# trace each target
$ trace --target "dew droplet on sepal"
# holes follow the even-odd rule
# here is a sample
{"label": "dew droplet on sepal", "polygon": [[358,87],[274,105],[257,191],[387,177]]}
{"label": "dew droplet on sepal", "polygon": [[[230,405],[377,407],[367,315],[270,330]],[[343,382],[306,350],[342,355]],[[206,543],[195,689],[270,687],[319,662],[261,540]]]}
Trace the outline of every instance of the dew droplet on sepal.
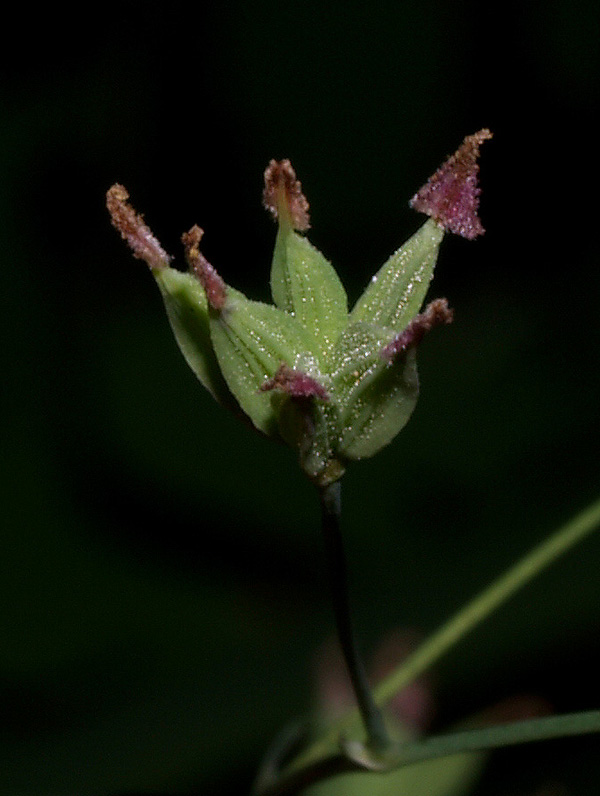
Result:
{"label": "dew droplet on sepal", "polygon": [[485,128],[470,136],[467,136],[459,148],[435,173],[410,201],[410,206],[416,210],[430,216],[446,229],[468,239],[474,239],[485,231],[477,214],[479,203],[480,190],[477,177],[479,170],[478,160],[481,143],[492,138],[492,133]]}
{"label": "dew droplet on sepal", "polygon": [[392,362],[396,357],[417,346],[426,334],[435,326],[451,324],[453,317],[453,312],[445,298],[440,298],[429,303],[423,313],[418,314],[408,325],[405,330],[400,333],[388,344],[381,350],[380,355],[382,359]]}
{"label": "dew droplet on sepal", "polygon": [[305,231],[310,228],[309,204],[302,191],[301,184],[297,177],[289,159],[278,161],[272,159],[265,171],[264,178],[263,203],[266,208],[280,224],[291,226],[298,231]]}
{"label": "dew droplet on sepal", "polygon": [[205,291],[209,305],[216,311],[222,310],[226,302],[227,296],[227,289],[225,283],[214,268],[199,250],[199,244],[204,234],[202,229],[195,224],[187,233],[183,233],[182,239],[185,249],[186,259],[190,267],[201,283]]}
{"label": "dew droplet on sepal", "polygon": [[136,258],[144,260],[151,269],[156,270],[167,268],[172,259],[164,250],[143,219],[143,215],[137,214],[129,202],[129,194],[125,187],[119,184],[114,184],[108,191],[106,197],[106,205],[111,217],[112,224],[120,233],[122,237],[128,244]]}

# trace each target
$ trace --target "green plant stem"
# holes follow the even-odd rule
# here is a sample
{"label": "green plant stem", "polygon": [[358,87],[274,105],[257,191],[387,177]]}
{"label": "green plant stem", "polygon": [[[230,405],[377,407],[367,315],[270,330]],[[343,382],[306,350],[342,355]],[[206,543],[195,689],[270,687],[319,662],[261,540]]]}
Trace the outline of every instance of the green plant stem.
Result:
{"label": "green plant stem", "polygon": [[580,541],[596,529],[600,522],[600,499],[543,541],[485,589],[424,642],[418,650],[384,680],[376,689],[376,698],[379,704],[385,704],[453,646],[518,591]]}
{"label": "green plant stem", "polygon": [[600,710],[583,712],[523,720],[510,723],[434,736],[417,742],[404,744],[390,750],[389,758],[382,766],[383,770],[388,771],[412,764],[435,758],[472,752],[485,751],[527,743],[598,733],[600,732]]}
{"label": "green plant stem", "polygon": [[351,617],[348,588],[347,568],[340,523],[341,517],[341,484],[339,480],[320,488],[322,527],[328,566],[336,625],[340,643],[363,722],[371,745],[377,749],[383,749],[388,745],[389,739],[381,712],[376,704],[368,682],[364,665],[358,649]]}
{"label": "green plant stem", "polygon": [[294,796],[316,782],[344,773],[376,772],[387,773],[405,766],[449,755],[486,751],[532,742],[584,735],[600,732],[600,710],[532,719],[477,729],[457,732],[436,736],[419,741],[391,745],[383,756],[374,756],[360,744],[345,744],[346,755],[339,751],[329,755],[304,768],[283,775],[260,792],[260,796]]}
{"label": "green plant stem", "polygon": [[[455,644],[489,616],[515,593],[600,525],[600,499],[572,519],[532,550],[485,589],[434,633],[402,664],[379,684],[375,691],[376,702],[380,705],[384,705],[436,661]],[[350,711],[290,764],[292,769],[314,764],[320,757],[327,757],[336,746],[339,736],[355,724],[357,717],[355,711]]]}

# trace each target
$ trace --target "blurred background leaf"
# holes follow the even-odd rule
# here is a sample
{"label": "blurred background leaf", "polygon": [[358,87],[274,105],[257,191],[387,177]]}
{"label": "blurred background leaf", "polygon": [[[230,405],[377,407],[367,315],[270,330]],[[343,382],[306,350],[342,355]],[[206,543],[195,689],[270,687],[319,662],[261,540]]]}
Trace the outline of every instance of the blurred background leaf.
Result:
{"label": "blurred background leaf", "polygon": [[[263,169],[271,157],[291,157],[312,206],[312,239],[336,265],[354,301],[377,266],[421,224],[406,202],[465,135],[487,125],[496,135],[482,155],[482,218],[488,234],[476,244],[450,238],[443,245],[431,296],[447,296],[456,313],[456,323],[427,340],[420,353],[422,399],[402,436],[376,459],[352,467],[345,481],[346,526],[358,624],[367,648],[395,625],[430,630],[511,561],[599,493],[600,282],[595,239],[597,158],[592,143],[599,84],[599,9],[589,0],[491,4],[468,2],[258,2],[188,6],[177,2],[143,11],[135,5],[15,10],[0,64],[0,234],[3,270],[2,597],[0,660],[0,791],[7,794],[244,793],[264,747],[281,724],[307,708],[314,654],[332,627],[313,495],[288,452],[246,431],[216,406],[188,371],[172,339],[157,290],[144,265],[132,260],[108,222],[103,195],[113,181],[123,182],[166,249],[180,258],[179,234],[197,221],[206,231],[204,251],[226,280],[255,298],[268,299],[268,274],[275,229],[259,204]],[[592,539],[510,604],[438,667],[439,727],[514,692],[537,693],[563,711],[598,706],[600,540]],[[478,788],[480,794],[530,793],[549,781],[565,782],[571,793],[584,793],[598,770],[597,742],[590,738],[498,754]]]}

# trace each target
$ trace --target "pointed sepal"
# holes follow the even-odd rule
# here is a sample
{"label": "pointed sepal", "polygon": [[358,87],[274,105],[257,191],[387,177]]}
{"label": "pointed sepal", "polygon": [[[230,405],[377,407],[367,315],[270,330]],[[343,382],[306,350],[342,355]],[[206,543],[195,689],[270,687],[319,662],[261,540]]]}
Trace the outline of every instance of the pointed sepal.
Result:
{"label": "pointed sepal", "polygon": [[208,304],[205,292],[197,278],[191,274],[183,273],[170,267],[154,271],[155,278],[161,292],[169,321],[177,343],[187,363],[199,380],[218,402],[232,410],[236,411],[236,403],[222,375],[212,344],[209,327]]}
{"label": "pointed sepal", "polygon": [[277,405],[261,388],[265,381],[274,377],[282,362],[293,364],[297,357],[306,353],[309,347],[304,331],[294,318],[273,306],[249,300],[240,292],[228,286],[199,250],[199,244],[203,233],[199,227],[195,226],[182,236],[187,262],[206,298],[210,340],[222,375],[229,389],[236,399],[241,409],[250,419],[257,429],[268,435],[277,434]]}
{"label": "pointed sepal", "polygon": [[322,254],[304,237],[296,231],[308,229],[308,204],[301,190],[301,186],[289,161],[276,161],[272,160],[265,172],[264,204],[277,219],[279,224],[271,270],[271,289],[274,302],[279,308],[293,315],[313,337],[313,346],[323,364],[327,361],[336,341],[347,322],[347,298],[345,290],[335,270]]}
{"label": "pointed sepal", "polygon": [[440,244],[444,235],[443,231],[436,222],[430,220],[425,223],[404,245],[393,254],[372,279],[350,313],[349,321],[350,325],[365,322],[380,327],[388,327],[400,332],[420,310],[432,278]]}
{"label": "pointed sepal", "polygon": [[340,408],[340,434],[338,450],[341,457],[347,459],[359,459],[372,456],[391,442],[408,421],[416,405],[419,390],[415,349],[410,349],[392,361],[383,357],[382,353],[394,338],[392,330],[379,329],[367,324],[360,323],[352,326],[343,334],[336,348],[335,368],[332,374],[336,394]]}
{"label": "pointed sepal", "polygon": [[221,311],[209,310],[209,322],[211,341],[223,375],[231,391],[256,428],[268,435],[278,434],[277,427],[278,403],[270,393],[261,390],[262,385],[274,376],[283,361],[291,367],[299,357],[305,356],[310,346],[303,329],[293,317],[273,306],[247,299],[243,294],[228,287],[226,303]]}
{"label": "pointed sepal", "polygon": [[210,338],[206,294],[196,278],[173,269],[169,265],[171,259],[145,222],[142,215],[138,214],[130,204],[128,191],[121,184],[115,184],[107,191],[106,202],[113,225],[128,244],[135,257],[146,262],[153,273],[162,295],[170,324],[178,345],[188,364],[199,380],[217,401],[230,408],[235,408],[235,403],[220,371]]}

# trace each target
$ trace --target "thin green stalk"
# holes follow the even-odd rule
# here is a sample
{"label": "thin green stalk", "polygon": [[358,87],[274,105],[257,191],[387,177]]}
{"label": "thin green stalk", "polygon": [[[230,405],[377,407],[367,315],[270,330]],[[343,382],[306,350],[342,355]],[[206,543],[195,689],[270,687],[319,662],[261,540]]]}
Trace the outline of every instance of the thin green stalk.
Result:
{"label": "thin green stalk", "polygon": [[[600,499],[575,517],[521,559],[443,625],[375,689],[375,697],[378,705],[384,705],[430,666],[513,595],[600,525]],[[292,765],[294,769],[315,763],[319,758],[328,756],[335,747],[340,735],[355,723],[357,718],[356,711],[350,711],[296,759]]]}
{"label": "thin green stalk", "polygon": [[519,590],[600,525],[600,500],[598,500],[533,549],[470,602],[436,632],[411,656],[376,688],[376,698],[379,704],[385,704],[487,617]]}
{"label": "thin green stalk", "polygon": [[478,729],[456,732],[429,738],[417,742],[404,744],[392,750],[385,768],[386,771],[431,759],[450,755],[481,751],[486,751],[528,743],[596,733],[600,733],[600,711],[587,711],[525,720]]}
{"label": "thin green stalk", "polygon": [[329,572],[334,612],[339,639],[357,701],[359,710],[370,741],[374,748],[383,749],[388,745],[389,739],[382,715],[375,701],[367,679],[365,668],[359,652],[351,617],[348,588],[347,567],[340,524],[341,516],[341,484],[339,480],[320,489],[322,527]]}

